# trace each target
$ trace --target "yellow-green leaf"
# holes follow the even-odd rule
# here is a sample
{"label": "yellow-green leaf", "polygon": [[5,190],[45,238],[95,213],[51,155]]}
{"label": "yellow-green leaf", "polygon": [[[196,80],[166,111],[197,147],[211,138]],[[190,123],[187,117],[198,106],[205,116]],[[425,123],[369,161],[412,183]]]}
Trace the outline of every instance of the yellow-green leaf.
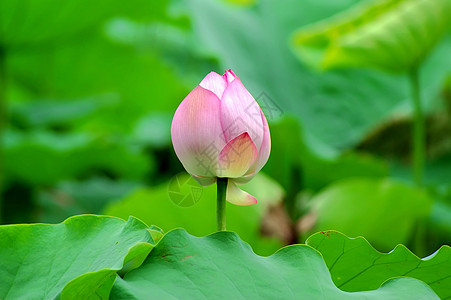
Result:
{"label": "yellow-green leaf", "polygon": [[450,19],[448,15],[451,10],[451,0],[379,0],[354,6],[348,10],[309,26],[299,29],[293,37],[295,52],[304,60],[321,68],[326,68],[356,66],[368,66],[396,72],[408,70],[418,65],[442,36],[450,24]]}

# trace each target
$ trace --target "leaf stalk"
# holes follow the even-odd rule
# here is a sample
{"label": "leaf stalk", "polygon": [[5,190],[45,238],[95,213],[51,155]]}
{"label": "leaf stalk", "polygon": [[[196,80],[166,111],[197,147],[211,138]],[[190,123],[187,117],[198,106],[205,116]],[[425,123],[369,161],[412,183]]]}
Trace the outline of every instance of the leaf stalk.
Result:
{"label": "leaf stalk", "polygon": [[228,180],[228,178],[218,178],[217,181],[217,231],[225,231],[226,229],[226,195]]}
{"label": "leaf stalk", "polygon": [[417,67],[416,67],[411,70],[410,74],[410,78],[412,93],[412,101],[414,118],[412,138],[412,158],[413,180],[415,184],[419,187],[423,186],[424,176],[425,152],[426,145],[424,117],[421,100],[421,94],[419,80],[419,71]]}

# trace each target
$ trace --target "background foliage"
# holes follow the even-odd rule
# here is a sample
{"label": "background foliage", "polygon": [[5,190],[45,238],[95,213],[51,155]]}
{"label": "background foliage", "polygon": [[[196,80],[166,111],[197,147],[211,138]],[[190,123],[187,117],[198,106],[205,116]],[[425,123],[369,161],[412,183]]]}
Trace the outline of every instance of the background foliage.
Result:
{"label": "background foliage", "polygon": [[[0,87],[1,175],[0,224],[36,223],[58,223],[77,214],[107,214],[146,227],[129,215],[170,232],[167,244],[178,234],[193,242],[193,248],[214,239],[217,243],[243,242],[230,232],[197,239],[176,228],[182,227],[191,235],[204,236],[214,233],[215,186],[203,188],[187,177],[172,148],[170,134],[172,115],[180,102],[210,70],[233,69],[260,104],[269,122],[272,140],[271,156],[261,174],[244,187],[258,198],[259,205],[244,208],[228,205],[228,226],[259,255],[270,255],[284,245],[302,243],[317,231],[337,230],[351,237],[364,236],[376,250],[388,252],[398,244],[405,244],[417,257],[398,246],[390,256],[400,255],[413,262],[433,253],[451,240],[451,28],[447,13],[451,5],[449,0],[386,0],[373,2],[364,0],[316,1],[225,0],[99,1],[71,1],[5,0],[0,2]],[[108,296],[115,280],[114,295],[133,294],[134,275],[147,271],[146,264],[159,258],[156,252],[130,277],[121,271],[127,252],[145,258],[155,244],[151,236],[137,234],[140,245],[135,252],[132,241],[114,260],[107,263],[94,262],[87,270],[69,272],[72,279],[84,272],[101,272],[85,282],[100,278],[102,289],[93,292]],[[414,64],[418,70],[421,104],[424,110],[426,139],[424,185],[416,187],[411,176],[412,152],[410,141],[414,112],[411,103],[412,93],[408,73]],[[381,284],[404,271],[398,264],[394,273],[380,275],[360,286],[357,279],[342,288],[336,278],[345,269],[331,269],[330,253],[315,244],[320,235],[316,234],[307,241],[309,245],[321,252],[335,284],[327,282],[331,293],[352,292],[375,290],[389,293],[401,286],[398,280]],[[174,176],[181,173],[184,194],[201,193],[194,205],[186,207],[175,204],[170,195]],[[318,253],[305,245],[295,249],[285,248],[271,258],[283,274],[283,265],[277,264],[288,252],[307,253],[319,261]],[[23,230],[41,232],[40,226],[6,227],[6,236],[21,237]],[[71,218],[46,233],[51,240],[78,219]],[[247,249],[239,253],[255,263],[255,271],[269,267]],[[67,279],[43,290],[50,298],[63,292]],[[451,295],[450,289],[441,290],[421,274],[413,277],[428,283],[441,298]],[[117,229],[126,226],[117,219],[92,218],[89,222],[105,222]],[[358,259],[378,259],[366,243]],[[347,245],[358,241],[333,233],[334,243]],[[1,266],[12,260],[6,250],[0,257]],[[410,281],[411,286],[428,293],[418,281]],[[432,259],[438,260],[450,248],[442,248]],[[325,277],[330,275],[320,261],[318,268]],[[8,267],[16,271],[17,261]]]}

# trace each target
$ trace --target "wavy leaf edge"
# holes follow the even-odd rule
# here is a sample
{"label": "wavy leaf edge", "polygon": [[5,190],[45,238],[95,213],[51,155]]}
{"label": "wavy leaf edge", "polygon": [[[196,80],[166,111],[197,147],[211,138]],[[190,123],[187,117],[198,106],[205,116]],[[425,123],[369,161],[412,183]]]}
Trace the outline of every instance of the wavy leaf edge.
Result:
{"label": "wavy leaf edge", "polygon": [[447,249],[451,250],[451,246],[447,245],[443,245],[433,253],[423,258],[419,257],[403,244],[397,244],[391,251],[387,252],[383,252],[378,250],[374,248],[371,244],[366,238],[362,236],[352,237],[347,236],[347,235],[336,230],[327,230],[325,231],[321,231],[313,234],[308,237],[306,241],[306,244],[313,248],[314,247],[309,245],[309,241],[314,237],[319,235],[323,235],[326,237],[331,234],[336,234],[344,237],[350,240],[363,240],[373,251],[375,253],[386,256],[390,255],[396,251],[400,251],[401,248],[405,250],[412,256],[419,260],[424,261],[428,261],[432,259],[440,252],[446,251],[442,249]]}

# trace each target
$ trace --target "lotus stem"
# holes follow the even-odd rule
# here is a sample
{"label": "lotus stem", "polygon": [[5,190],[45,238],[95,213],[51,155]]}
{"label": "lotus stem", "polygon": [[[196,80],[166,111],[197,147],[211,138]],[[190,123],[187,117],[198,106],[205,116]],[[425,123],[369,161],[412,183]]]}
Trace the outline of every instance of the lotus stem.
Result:
{"label": "lotus stem", "polygon": [[228,180],[228,178],[218,178],[217,181],[217,230],[220,231],[225,231],[226,229],[226,195]]}
{"label": "lotus stem", "polygon": [[411,86],[412,90],[412,99],[414,118],[412,140],[412,158],[413,180],[415,184],[419,187],[423,186],[424,175],[425,153],[426,144],[425,133],[425,128],[423,111],[421,101],[421,96],[419,80],[419,72],[418,68],[413,68],[409,75],[410,75]]}
{"label": "lotus stem", "polygon": [[[4,175],[3,168],[3,131],[5,126],[6,120],[6,49],[0,46],[0,194],[3,190]],[[2,222],[2,202],[3,200],[0,195],[0,225]]]}
{"label": "lotus stem", "polygon": [[[412,93],[412,99],[414,118],[413,122],[412,145],[412,157],[413,181],[417,187],[422,187],[424,182],[424,174],[425,156],[426,146],[425,127],[425,123],[421,99],[421,93],[419,75],[419,67],[414,67],[409,74],[410,78]],[[416,254],[421,257],[426,253],[424,244],[425,240],[426,232],[424,220],[418,220],[416,225],[414,247]]]}

